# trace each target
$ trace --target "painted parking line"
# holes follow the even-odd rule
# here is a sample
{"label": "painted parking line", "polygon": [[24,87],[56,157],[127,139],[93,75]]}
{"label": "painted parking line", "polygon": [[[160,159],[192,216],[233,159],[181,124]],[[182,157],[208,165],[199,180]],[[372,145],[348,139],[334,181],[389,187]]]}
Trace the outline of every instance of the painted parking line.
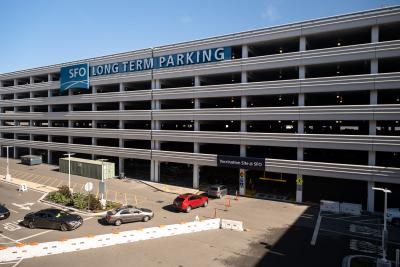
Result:
{"label": "painted parking line", "polygon": [[13,239],[2,234],[0,234],[0,238],[1,237],[8,240],[13,241],[15,244],[17,241]]}
{"label": "painted parking line", "polygon": [[318,233],[320,229],[320,226],[322,218],[321,214],[319,212],[317,220],[313,234],[312,239],[310,244],[314,246],[316,244],[317,236],[318,238]]}
{"label": "painted parking line", "polygon": [[[16,242],[21,242],[21,241],[29,239],[35,237],[46,234],[47,233],[55,231],[56,230],[49,230],[45,231],[35,234],[29,236],[16,240]],[[86,217],[88,218],[84,218],[83,221],[85,221],[93,218],[95,217]]]}
{"label": "painted parking line", "polygon": [[8,210],[15,213],[20,213],[12,209],[8,208]]}
{"label": "painted parking line", "polygon": [[[320,231],[324,231],[325,232],[338,234],[351,237],[358,238],[366,239],[378,242],[381,242],[381,239],[379,238],[373,238],[365,236],[351,234],[343,232],[333,230],[325,229],[321,228]],[[400,245],[400,243],[392,241],[391,242],[390,240],[386,242],[392,244],[396,245]]]}

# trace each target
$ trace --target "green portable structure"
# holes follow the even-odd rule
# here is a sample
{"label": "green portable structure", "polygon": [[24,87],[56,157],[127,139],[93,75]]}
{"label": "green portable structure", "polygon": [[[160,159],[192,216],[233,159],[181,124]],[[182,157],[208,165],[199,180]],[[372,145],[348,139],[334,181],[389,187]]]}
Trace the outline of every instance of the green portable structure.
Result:
{"label": "green portable structure", "polygon": [[[115,177],[115,163],[111,162],[104,161],[104,162],[97,160],[90,160],[78,158],[71,157],[71,174],[76,175],[92,178],[95,178],[101,180],[102,172],[102,167],[103,165],[104,179],[112,178]],[[59,158],[59,168],[60,172],[67,173],[69,172],[69,158],[68,157],[64,158]]]}

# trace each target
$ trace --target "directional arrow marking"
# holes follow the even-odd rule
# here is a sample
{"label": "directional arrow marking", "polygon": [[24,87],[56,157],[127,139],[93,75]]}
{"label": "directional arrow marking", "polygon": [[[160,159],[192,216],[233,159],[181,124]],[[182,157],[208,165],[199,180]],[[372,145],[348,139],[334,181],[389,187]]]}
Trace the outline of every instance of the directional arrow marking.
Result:
{"label": "directional arrow marking", "polygon": [[27,210],[31,210],[29,206],[33,206],[35,204],[33,203],[29,203],[19,204],[13,203],[11,204],[20,208],[20,209]]}

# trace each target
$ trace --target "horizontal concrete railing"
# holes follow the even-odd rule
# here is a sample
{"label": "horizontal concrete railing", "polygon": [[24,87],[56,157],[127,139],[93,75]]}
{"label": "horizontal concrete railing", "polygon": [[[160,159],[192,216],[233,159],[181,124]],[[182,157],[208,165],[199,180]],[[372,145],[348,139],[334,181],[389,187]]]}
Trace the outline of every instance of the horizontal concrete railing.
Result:
{"label": "horizontal concrete railing", "polygon": [[[400,81],[400,73],[386,73],[328,77],[271,81],[215,85],[196,86],[147,90],[90,94],[71,95],[65,96],[49,97],[29,98],[6,100],[1,101],[0,107],[6,107],[34,105],[78,104],[81,103],[95,103],[125,101],[143,101],[153,99],[158,100],[221,97],[284,94],[310,93],[327,92],[339,92],[352,91],[373,90],[396,89]],[[19,86],[15,93],[34,91],[39,87],[34,83],[31,91],[29,85]],[[0,92],[14,93],[13,87],[8,87],[11,91],[5,91],[0,87]],[[46,87],[40,89],[45,91]]]}
{"label": "horizontal concrete railing", "polygon": [[197,109],[187,109],[149,110],[132,110],[110,111],[87,111],[65,112],[16,112],[0,113],[0,119],[7,120],[152,120],[209,120],[250,120],[254,121],[267,120],[400,120],[400,105],[336,105],[334,106],[307,106],[273,107],[237,108],[219,108]]}
{"label": "horizontal concrete railing", "polygon": [[366,151],[380,151],[395,152],[400,150],[400,136],[350,135],[309,134],[240,132],[189,131],[157,130],[125,129],[85,128],[44,127],[6,126],[0,126],[0,132],[7,133],[11,133],[41,135],[54,135],[87,137],[110,138],[123,139],[128,140],[132,139],[137,140],[152,140],[178,142],[189,142],[227,144],[246,145],[274,146],[295,147],[357,150]]}
{"label": "horizontal concrete railing", "polygon": [[[183,152],[137,149],[98,146],[75,144],[56,143],[52,142],[32,141],[10,139],[0,138],[0,145],[9,145],[17,147],[28,147],[56,151],[67,151],[79,153],[114,156],[115,157],[145,159],[149,160],[151,159],[163,162],[172,162],[188,164],[196,164],[206,166],[217,166],[217,154],[211,154],[191,153]],[[275,159],[266,158],[266,171],[282,173],[300,174],[321,177],[326,177],[370,181],[394,183],[400,183],[400,168],[360,165],[304,161]]]}

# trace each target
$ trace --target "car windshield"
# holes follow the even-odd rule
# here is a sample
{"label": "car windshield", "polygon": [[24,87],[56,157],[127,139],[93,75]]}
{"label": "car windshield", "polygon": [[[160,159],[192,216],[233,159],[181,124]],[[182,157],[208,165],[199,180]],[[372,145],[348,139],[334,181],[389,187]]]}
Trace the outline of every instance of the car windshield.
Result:
{"label": "car windshield", "polygon": [[0,212],[5,212],[8,210],[2,205],[0,205]]}
{"label": "car windshield", "polygon": [[218,191],[218,187],[213,187],[213,186],[209,189],[213,190]]}
{"label": "car windshield", "polygon": [[184,201],[184,198],[178,197],[174,200],[178,203],[180,203]]}
{"label": "car windshield", "polygon": [[69,214],[63,211],[61,211],[57,213],[55,217],[57,218],[64,217],[68,216]]}

